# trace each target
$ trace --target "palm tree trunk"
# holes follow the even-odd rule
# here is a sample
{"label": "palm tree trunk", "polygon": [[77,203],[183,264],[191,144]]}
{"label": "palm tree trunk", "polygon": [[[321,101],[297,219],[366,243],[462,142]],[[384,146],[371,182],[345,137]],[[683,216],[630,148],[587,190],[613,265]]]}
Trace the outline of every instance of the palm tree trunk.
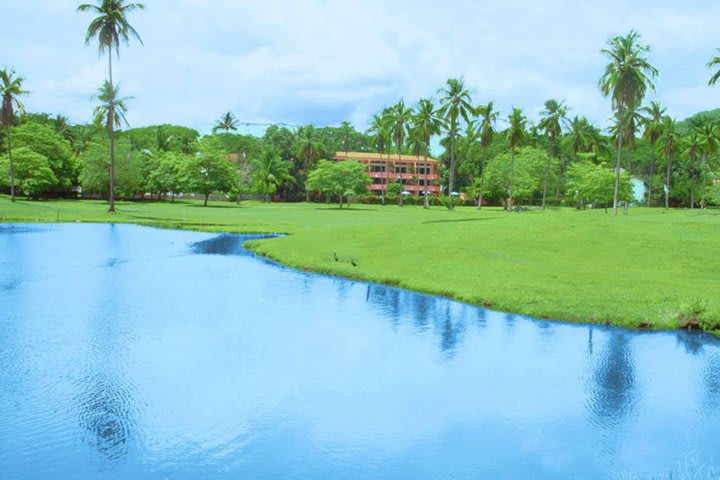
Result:
{"label": "palm tree trunk", "polygon": [[485,167],[487,163],[487,159],[488,153],[487,146],[482,149],[484,150],[483,154],[483,158],[481,163],[480,182],[478,197],[478,209],[481,209],[482,205],[483,193],[484,183]]}
{"label": "palm tree trunk", "polygon": [[15,184],[14,167],[12,153],[12,147],[10,131],[9,126],[9,122],[5,124],[6,130],[6,134],[8,141],[8,147],[9,169],[10,178],[11,186],[10,184],[11,190],[11,201],[15,203]]}
{"label": "palm tree trunk", "polygon": [[308,189],[308,182],[310,162],[312,151],[312,146],[308,144],[308,148],[306,150],[305,174],[305,186],[306,202],[310,202],[310,193]]}
{"label": "palm tree trunk", "polygon": [[620,170],[621,166],[622,146],[622,137],[621,132],[617,132],[617,155],[615,171],[615,181],[613,201],[613,214],[617,216],[618,210],[618,200],[619,190]]}
{"label": "palm tree trunk", "polygon": [[[633,146],[631,143],[628,147],[628,159],[627,164],[628,168],[627,170],[629,175],[631,176],[630,170],[631,170],[632,161],[633,157]],[[623,213],[624,215],[628,215],[629,211],[629,201],[628,199],[624,202]]]}
{"label": "palm tree trunk", "polygon": [[543,189],[542,210],[546,210],[546,203],[547,189],[549,173],[551,157],[550,158],[550,153],[548,150],[547,159],[545,173],[543,187]]}
{"label": "palm tree trunk", "polygon": [[672,154],[670,153],[667,157],[667,167],[666,178],[665,201],[665,209],[668,210],[669,208],[669,202],[670,184],[671,180],[672,162]]}
{"label": "palm tree trunk", "polygon": [[[424,156],[424,168],[423,172],[424,190],[424,197],[423,204],[425,209],[429,208],[428,191],[427,178],[428,166],[427,157],[427,153],[425,153]],[[428,143],[430,142],[425,142]]]}
{"label": "palm tree trunk", "polygon": [[690,209],[694,209],[695,199],[695,159],[694,154],[691,158],[691,174],[690,195],[691,193],[690,200]]}
{"label": "palm tree trunk", "polygon": [[515,167],[514,157],[515,155],[514,146],[511,150],[511,168],[510,175],[509,196],[508,201],[507,210],[511,212],[512,211],[513,199],[514,174]]}
{"label": "palm tree trunk", "polygon": [[[115,212],[115,143],[114,120],[114,103],[115,99],[113,98],[110,105],[109,114],[109,132],[110,154],[109,181],[109,205],[108,212]],[[109,79],[111,90],[114,93],[114,88],[112,70],[112,49],[108,50],[109,65]]]}
{"label": "palm tree trunk", "polygon": [[651,159],[649,176],[648,189],[647,201],[646,206],[649,207],[651,206],[652,198],[653,185],[655,170],[655,142],[654,139],[651,143]]}
{"label": "palm tree trunk", "polygon": [[454,184],[455,157],[455,133],[453,127],[453,131],[451,135],[451,162],[449,175],[448,196],[448,209],[453,211],[453,201],[452,196]]}

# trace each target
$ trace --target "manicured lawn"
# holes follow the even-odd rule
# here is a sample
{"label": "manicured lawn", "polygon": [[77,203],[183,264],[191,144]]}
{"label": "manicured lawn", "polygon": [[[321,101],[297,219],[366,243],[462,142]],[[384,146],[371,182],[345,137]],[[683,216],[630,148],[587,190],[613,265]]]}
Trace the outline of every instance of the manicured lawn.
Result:
{"label": "manicured lawn", "polygon": [[92,201],[11,202],[4,196],[0,198],[0,220],[7,222],[58,221],[128,222],[166,227],[228,232],[289,233],[287,237],[250,242],[251,249],[293,267],[397,285],[409,289],[444,295],[504,311],[569,321],[611,323],[632,327],[674,328],[687,322],[688,317],[699,317],[712,324],[720,324],[720,211],[633,209],[628,217],[608,215],[601,210],[576,211],[571,209],[509,213],[494,209],[459,208],[449,213],[444,207],[433,208],[359,205],[340,211],[335,205],[303,204],[214,203],[204,209],[199,202],[153,203],[119,203],[116,215],[107,214],[105,203]]}

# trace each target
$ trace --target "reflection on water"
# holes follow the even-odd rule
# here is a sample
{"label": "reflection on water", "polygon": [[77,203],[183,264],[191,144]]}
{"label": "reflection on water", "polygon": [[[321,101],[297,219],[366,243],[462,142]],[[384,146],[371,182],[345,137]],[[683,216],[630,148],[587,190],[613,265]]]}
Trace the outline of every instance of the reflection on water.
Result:
{"label": "reflection on water", "polygon": [[118,460],[127,454],[135,420],[132,409],[133,397],[130,391],[111,377],[106,376],[100,373],[91,377],[82,378],[76,386],[79,392],[77,400],[79,424],[89,435],[85,441],[109,460]]}
{"label": "reflection on water", "polygon": [[670,478],[690,455],[708,465],[720,465],[720,346],[716,340],[690,332],[638,333],[602,326],[565,325],[497,312],[399,289],[292,271],[247,255],[241,244],[254,236],[177,232],[120,225],[65,225],[27,233],[5,227],[0,236],[0,448],[0,478],[283,478],[306,479],[343,478]]}
{"label": "reflection on water", "polygon": [[632,349],[630,343],[630,333],[619,329],[611,329],[607,341],[596,362],[590,386],[589,406],[595,423],[602,426],[616,426],[631,414],[634,406],[636,383]]}
{"label": "reflection on water", "polygon": [[214,255],[252,255],[249,251],[243,248],[243,245],[246,241],[264,238],[271,238],[275,235],[243,235],[243,236],[227,234],[221,234],[211,238],[193,243],[191,247],[192,252],[197,254]]}

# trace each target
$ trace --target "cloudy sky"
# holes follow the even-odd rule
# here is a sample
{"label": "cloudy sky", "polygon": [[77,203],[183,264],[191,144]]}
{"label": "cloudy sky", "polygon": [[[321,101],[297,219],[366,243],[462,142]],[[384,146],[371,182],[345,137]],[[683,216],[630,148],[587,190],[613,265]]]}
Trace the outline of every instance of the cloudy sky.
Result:
{"label": "cloudy sky", "polygon": [[[661,70],[655,97],[668,106],[670,114],[682,118],[699,110],[720,107],[720,88],[706,87],[710,72],[705,65],[720,43],[720,1],[631,0],[577,1],[526,0],[425,2],[418,0],[280,0],[143,0],[148,8],[130,17],[144,41],[144,47],[135,42],[122,50],[116,73],[124,95],[131,96],[129,120],[133,126],[175,122],[205,131],[224,111],[232,110],[241,121],[333,125],[347,119],[363,129],[370,115],[401,98],[412,104],[420,97],[433,95],[449,76],[463,76],[477,103],[493,100],[505,113],[513,106],[522,106],[531,118],[536,118],[546,98],[566,99],[572,114],[584,115],[603,125],[609,115],[609,102],[601,97],[596,83],[606,62],[599,51],[610,36],[636,29],[653,48],[649,58]],[[93,102],[90,97],[106,76],[106,61],[99,59],[95,46],[84,47],[84,34],[91,15],[76,13],[76,0],[0,0],[0,65],[13,66],[24,78],[32,93],[24,102],[31,111],[61,112],[77,123],[90,120]]]}

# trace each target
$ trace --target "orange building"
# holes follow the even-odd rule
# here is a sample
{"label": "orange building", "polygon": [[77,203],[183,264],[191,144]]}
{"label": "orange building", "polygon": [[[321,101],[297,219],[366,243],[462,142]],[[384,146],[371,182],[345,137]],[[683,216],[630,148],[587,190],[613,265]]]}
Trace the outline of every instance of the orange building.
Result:
{"label": "orange building", "polygon": [[410,155],[384,154],[364,152],[347,152],[342,151],[336,153],[333,159],[337,161],[351,160],[358,161],[367,165],[367,172],[372,181],[368,188],[372,194],[381,195],[386,184],[394,182],[402,184],[405,190],[413,195],[422,195],[426,190],[426,183],[428,195],[440,196],[440,188],[437,184],[439,179],[437,172],[438,161],[432,158],[427,158]]}

